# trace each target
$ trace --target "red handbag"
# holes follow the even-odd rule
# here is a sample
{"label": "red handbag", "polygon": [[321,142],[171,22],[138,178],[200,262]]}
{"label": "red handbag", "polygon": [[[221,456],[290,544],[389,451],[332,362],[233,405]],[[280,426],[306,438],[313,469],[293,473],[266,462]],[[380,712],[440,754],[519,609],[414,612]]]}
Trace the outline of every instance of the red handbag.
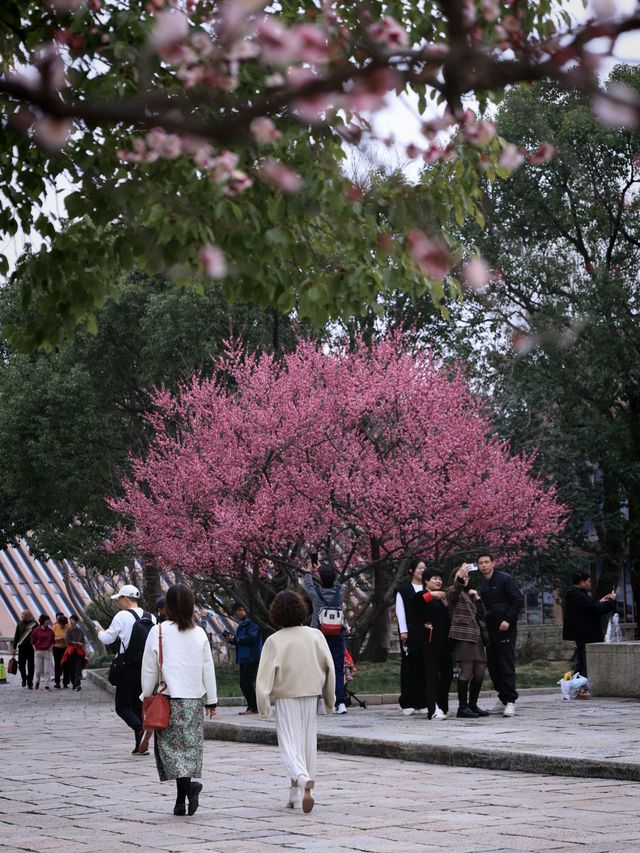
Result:
{"label": "red handbag", "polygon": [[12,675],[16,675],[18,671],[18,665],[17,661],[15,657],[11,657],[8,662],[7,666],[7,670],[8,674]]}
{"label": "red handbag", "polygon": [[168,697],[164,693],[166,686],[162,678],[163,651],[162,646],[162,631],[160,623],[159,628],[159,682],[154,691],[153,695],[143,699],[143,728],[147,731],[159,731],[167,729],[169,725],[170,711],[170,702]]}

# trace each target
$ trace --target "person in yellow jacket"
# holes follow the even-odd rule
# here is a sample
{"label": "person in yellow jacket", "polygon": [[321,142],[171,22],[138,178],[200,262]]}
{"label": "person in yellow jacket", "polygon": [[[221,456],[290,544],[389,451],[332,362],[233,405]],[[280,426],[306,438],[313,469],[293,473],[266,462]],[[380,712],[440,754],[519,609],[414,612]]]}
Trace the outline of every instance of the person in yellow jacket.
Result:
{"label": "person in yellow jacket", "polygon": [[317,747],[317,723],[318,701],[321,696],[327,713],[332,713],[335,703],[335,670],[332,656],[324,636],[319,630],[302,625],[308,614],[308,608],[302,596],[288,589],[277,594],[269,608],[270,619],[280,629],[267,639],[263,648],[256,680],[256,692],[258,711],[263,718],[269,718],[273,714],[270,699],[275,700],[276,729],[281,758],[289,776],[291,785],[287,807],[294,808],[301,804],[304,812],[309,813],[314,805],[312,793],[315,782]]}
{"label": "person in yellow jacket", "polygon": [[68,665],[63,667],[62,661],[67,645],[66,634],[69,627],[69,622],[66,616],[59,611],[56,615],[56,620],[52,625],[52,629],[55,637],[52,650],[54,661],[54,680],[56,689],[61,689],[61,678],[62,680],[62,687],[68,688],[70,679]]}

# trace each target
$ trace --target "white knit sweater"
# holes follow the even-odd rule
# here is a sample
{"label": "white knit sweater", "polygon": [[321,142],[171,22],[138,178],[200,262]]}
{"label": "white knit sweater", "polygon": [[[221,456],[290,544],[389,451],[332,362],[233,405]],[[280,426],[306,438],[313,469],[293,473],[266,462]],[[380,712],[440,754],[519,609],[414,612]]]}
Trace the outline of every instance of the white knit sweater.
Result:
{"label": "white knit sweater", "polygon": [[319,630],[304,626],[281,629],[267,639],[263,647],[256,682],[256,693],[258,709],[262,716],[267,717],[272,713],[269,699],[322,696],[328,712],[332,713],[335,702],[335,671],[332,657],[325,638]]}
{"label": "white knit sweater", "polygon": [[151,696],[159,680],[158,640],[160,626],[162,630],[163,661],[162,674],[167,687],[166,695],[175,698],[200,698],[205,696],[205,705],[217,704],[217,690],[214,666],[210,646],[205,632],[200,626],[180,632],[174,622],[166,621],[151,628],[146,642],[142,664],[142,696]]}

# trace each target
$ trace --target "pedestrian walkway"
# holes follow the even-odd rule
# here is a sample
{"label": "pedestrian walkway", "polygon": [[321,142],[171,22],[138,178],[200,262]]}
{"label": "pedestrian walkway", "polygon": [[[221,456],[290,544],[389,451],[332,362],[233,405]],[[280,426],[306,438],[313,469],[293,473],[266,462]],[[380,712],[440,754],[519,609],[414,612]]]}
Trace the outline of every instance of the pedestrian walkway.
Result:
{"label": "pedestrian walkway", "polygon": [[[82,691],[25,691],[14,677],[0,689],[0,747],[3,751],[0,778],[0,851],[120,853],[145,850],[221,853],[269,853],[283,851],[390,853],[504,853],[554,851],[597,853],[640,849],[640,789],[636,783],[622,780],[572,779],[542,775],[426,765],[413,762],[320,753],[315,810],[309,815],[284,809],[288,789],[275,747],[216,741],[205,742],[204,790],[199,811],[193,818],[172,816],[174,786],[158,782],[153,759],[130,756],[130,736],[113,711],[113,696],[86,682]],[[346,717],[322,719],[321,728],[372,725],[374,718],[351,712]],[[384,726],[399,722],[400,738],[411,737],[413,720],[401,720],[390,710],[375,711]],[[453,736],[456,722],[442,723],[442,738]],[[236,708],[222,708],[221,719],[238,720]],[[618,737],[617,720],[606,720],[612,742]],[[585,736],[579,725],[573,733],[574,749]],[[521,731],[534,723],[523,707]],[[416,718],[413,735],[432,724]]]}
{"label": "pedestrian walkway", "polygon": [[[500,715],[474,720],[459,720],[454,717],[457,703],[453,701],[451,717],[444,721],[429,721],[425,715],[403,716],[397,706],[371,706],[367,709],[351,708],[347,715],[319,717],[320,748],[342,753],[404,759],[451,766],[467,766],[573,776],[640,780],[640,700],[593,698],[587,701],[563,701],[559,692],[524,694],[518,702],[516,717],[505,719]],[[222,708],[218,718],[206,727],[208,737],[258,743],[275,743],[274,725],[255,716],[243,717],[230,709]],[[496,702],[493,697],[479,703],[489,708]]]}

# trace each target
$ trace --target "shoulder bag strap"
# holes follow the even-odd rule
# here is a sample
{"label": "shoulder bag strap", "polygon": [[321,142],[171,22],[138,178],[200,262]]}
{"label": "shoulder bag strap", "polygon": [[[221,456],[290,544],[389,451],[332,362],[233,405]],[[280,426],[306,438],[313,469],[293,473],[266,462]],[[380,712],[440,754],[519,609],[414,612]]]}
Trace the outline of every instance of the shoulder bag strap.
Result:
{"label": "shoulder bag strap", "polygon": [[158,650],[159,672],[159,677],[158,686],[163,685],[163,677],[162,673],[163,659],[162,631],[161,623],[159,623],[159,637]]}

